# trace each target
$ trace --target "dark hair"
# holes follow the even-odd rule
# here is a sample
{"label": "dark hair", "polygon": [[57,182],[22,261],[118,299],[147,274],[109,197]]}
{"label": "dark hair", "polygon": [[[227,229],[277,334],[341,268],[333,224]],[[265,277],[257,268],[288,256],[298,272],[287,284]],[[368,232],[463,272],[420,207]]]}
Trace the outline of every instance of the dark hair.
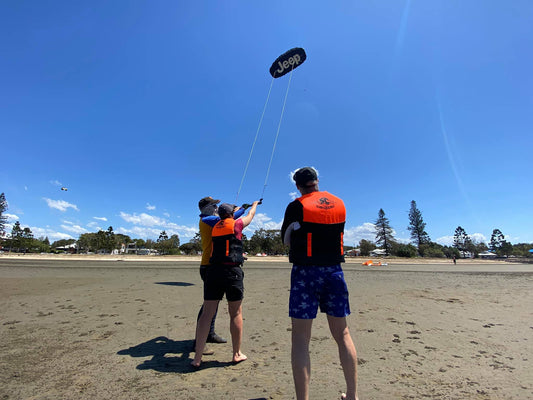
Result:
{"label": "dark hair", "polygon": [[296,185],[303,187],[307,186],[311,186],[318,178],[317,173],[315,169],[311,167],[304,167],[299,169],[295,172],[293,176],[293,180],[295,181]]}

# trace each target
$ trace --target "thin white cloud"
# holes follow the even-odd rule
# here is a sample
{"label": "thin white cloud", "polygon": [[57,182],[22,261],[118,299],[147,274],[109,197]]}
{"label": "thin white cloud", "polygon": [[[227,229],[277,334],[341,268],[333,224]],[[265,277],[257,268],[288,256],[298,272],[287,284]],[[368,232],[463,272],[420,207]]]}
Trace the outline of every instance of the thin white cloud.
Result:
{"label": "thin white cloud", "polygon": [[102,229],[97,222],[93,221],[91,222],[90,222],[86,225],[93,231],[97,231],[102,230]]}
{"label": "thin white cloud", "polygon": [[178,235],[181,244],[185,243],[192,239],[198,231],[198,229],[193,227],[180,226],[174,227],[152,227],[134,226],[129,228],[124,227],[120,227],[115,230],[116,233],[120,233],[125,234],[133,238],[141,238],[145,239],[149,238],[156,241],[163,229],[169,237],[175,234]]}
{"label": "thin white cloud", "polygon": [[[374,223],[367,222],[355,227],[345,228],[344,237],[344,244],[348,246],[358,246],[359,242],[363,239],[371,242],[375,242],[376,236],[376,228]],[[411,242],[409,238],[402,238],[397,236],[397,233],[393,228],[391,233],[396,241],[399,243],[407,244]]]}
{"label": "thin white cloud", "polygon": [[52,243],[55,241],[63,239],[73,239],[74,237],[68,234],[61,232],[56,231],[49,228],[31,227],[30,228],[35,238],[41,238],[48,237],[49,241]]}
{"label": "thin white cloud", "polygon": [[362,238],[369,241],[374,242],[376,234],[375,224],[367,222],[355,227],[345,228],[344,237],[344,244],[351,246],[357,246]]}
{"label": "thin white cloud", "polygon": [[5,213],[4,215],[7,219],[8,222],[12,222],[19,220],[19,217],[15,214],[11,214]]}
{"label": "thin white cloud", "polygon": [[120,211],[120,217],[127,222],[137,225],[148,227],[157,226],[163,226],[167,223],[164,219],[144,213],[139,214],[133,213],[135,214],[130,214]]}
{"label": "thin white cloud", "polygon": [[77,234],[87,233],[88,231],[84,228],[72,222],[64,220],[62,225],[60,225],[64,230]]}
{"label": "thin white cloud", "polygon": [[168,236],[175,234],[177,234],[183,243],[194,237],[194,236],[198,231],[198,226],[191,226],[179,225],[162,218],[144,213],[138,214],[134,213],[130,214],[124,212],[120,212],[120,217],[125,221],[134,225],[132,228],[120,228],[122,231],[118,233],[123,233],[137,237],[158,238],[161,231],[165,230]]}
{"label": "thin white cloud", "polygon": [[120,227],[114,232],[127,235],[134,239],[137,238],[157,240],[162,230],[161,229],[153,228],[138,226],[134,226],[130,228]]}
{"label": "thin white cloud", "polygon": [[444,246],[452,246],[454,242],[454,237],[452,236],[444,236],[436,239],[436,243],[440,244]]}
{"label": "thin white cloud", "polygon": [[[436,238],[436,242],[444,246],[453,246],[454,242],[454,236],[452,235],[447,235],[449,236],[444,236],[437,239]],[[476,243],[483,243],[487,244],[488,243],[487,239],[484,234],[478,233],[473,233],[475,234],[468,235],[473,242]]]}
{"label": "thin white cloud", "polygon": [[81,234],[86,233],[89,231],[84,228],[78,225],[68,225],[62,224],[61,227],[62,228],[67,231],[73,233],[80,235]]}
{"label": "thin white cloud", "polygon": [[47,198],[43,198],[47,203],[50,208],[53,208],[63,212],[67,211],[68,208],[71,208],[77,211],[79,211],[76,205],[67,202],[63,200],[54,200]]}
{"label": "thin white cloud", "polygon": [[[282,222],[276,222],[274,221],[264,213],[256,213],[254,218],[248,227],[245,228],[244,232],[251,237],[255,231],[261,229],[270,230],[277,229],[281,229]],[[248,232],[252,231],[252,234],[248,233]]]}
{"label": "thin white cloud", "polygon": [[156,206],[152,205],[149,204],[151,203],[146,203],[146,209],[150,211],[155,210],[156,208]]}
{"label": "thin white cloud", "polygon": [[170,218],[170,214],[167,212],[166,212],[162,214],[164,215],[164,216],[168,218]]}
{"label": "thin white cloud", "polygon": [[92,218],[100,221],[105,221],[103,222],[107,221],[107,218],[106,217],[94,217]]}
{"label": "thin white cloud", "polygon": [[187,237],[192,238],[199,230],[198,226],[192,227],[183,225],[179,225],[174,223],[168,223],[164,226],[166,229],[167,233],[171,232],[173,234],[177,234],[181,237]]}
{"label": "thin white cloud", "polygon": [[469,235],[471,239],[474,243],[487,243],[487,239],[484,234],[479,233],[476,233]]}
{"label": "thin white cloud", "polygon": [[52,185],[60,187],[63,186],[61,182],[57,180],[50,180],[51,181],[49,181],[51,185],[52,183]]}
{"label": "thin white cloud", "polygon": [[298,192],[290,192],[289,195],[292,201],[293,201],[297,198],[301,196],[300,195]]}

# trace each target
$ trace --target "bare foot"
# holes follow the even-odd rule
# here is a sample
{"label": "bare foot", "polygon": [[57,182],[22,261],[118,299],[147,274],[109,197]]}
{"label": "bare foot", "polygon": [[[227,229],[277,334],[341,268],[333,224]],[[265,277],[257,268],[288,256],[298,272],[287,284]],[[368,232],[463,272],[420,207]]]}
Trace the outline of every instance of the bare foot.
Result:
{"label": "bare foot", "polygon": [[[348,399],[346,394],[344,393],[342,393],[341,396],[341,400],[346,400]],[[358,396],[356,394],[355,400],[359,400]]]}
{"label": "bare foot", "polygon": [[191,363],[191,367],[192,366],[195,368],[199,368],[201,364],[201,361],[197,362],[198,361],[192,361]]}
{"label": "bare foot", "polygon": [[244,361],[247,360],[247,356],[243,354],[243,353],[239,351],[239,352],[234,354],[233,357],[233,363],[239,363]]}

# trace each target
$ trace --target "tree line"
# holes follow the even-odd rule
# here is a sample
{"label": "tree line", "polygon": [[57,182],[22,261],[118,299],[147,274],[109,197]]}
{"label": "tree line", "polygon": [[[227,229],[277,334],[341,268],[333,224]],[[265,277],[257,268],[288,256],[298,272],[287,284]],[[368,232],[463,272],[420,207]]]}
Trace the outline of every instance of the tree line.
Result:
{"label": "tree line", "polygon": [[[363,239],[358,243],[359,255],[368,257],[373,250],[380,249],[385,256],[412,257],[429,257],[446,258],[476,257],[481,253],[489,250],[500,257],[509,256],[527,257],[533,244],[521,243],[514,245],[507,241],[500,229],[494,229],[489,244],[472,239],[460,225],[455,229],[452,246],[445,246],[432,241],[426,230],[426,224],[416,202],[412,199],[408,216],[408,227],[411,243],[401,243],[394,236],[394,231],[383,209],[379,210],[375,224],[375,241]],[[81,234],[78,239],[63,239],[50,243],[47,237],[35,238],[29,227],[23,228],[17,220],[12,228],[10,237],[3,239],[2,247],[6,250],[20,252],[56,252],[68,250],[69,246],[78,253],[110,253],[132,244],[136,251],[143,249],[154,250],[159,254],[175,255],[180,254],[199,254],[202,249],[199,231],[188,243],[180,244],[180,237],[176,234],[168,235],[165,230],[161,232],[157,240],[132,238],[130,236],[114,232],[111,225],[108,230]],[[280,230],[271,230],[259,229],[249,238],[243,235],[243,249],[248,254],[263,253],[269,255],[288,255],[288,247],[283,244]],[[4,193],[0,193],[0,233],[4,233],[7,222],[5,212],[8,206]],[[344,246],[345,252],[355,249],[351,246]]]}
{"label": "tree line", "polygon": [[452,246],[444,246],[432,241],[426,231],[426,224],[423,219],[422,212],[418,209],[416,201],[412,200],[408,216],[409,224],[407,228],[410,232],[411,243],[407,244],[399,243],[393,236],[394,231],[382,208],[379,210],[377,219],[375,223],[376,235],[375,243],[364,240],[360,241],[359,246],[362,255],[369,255],[372,250],[379,248],[385,251],[385,255],[393,255],[403,257],[414,257],[418,256],[425,257],[452,258],[477,257],[481,253],[488,251],[499,257],[513,256],[526,257],[530,255],[529,251],[533,244],[521,243],[514,245],[507,241],[500,229],[494,229],[489,244],[474,240],[463,227],[459,226],[455,229]]}
{"label": "tree line", "polygon": [[10,238],[3,238],[2,249],[13,252],[36,253],[55,253],[64,252],[87,253],[99,253],[110,254],[117,250],[124,249],[129,245],[133,244],[135,249],[146,249],[155,250],[161,254],[180,254],[180,247],[178,235],[171,235],[169,238],[165,231],[162,231],[157,241],[138,239],[132,239],[127,235],[118,233],[114,233],[112,225],[106,231],[100,230],[94,233],[85,233],[80,235],[78,239],[61,239],[51,243],[47,237],[35,238],[29,228],[21,228],[19,220],[14,223]]}

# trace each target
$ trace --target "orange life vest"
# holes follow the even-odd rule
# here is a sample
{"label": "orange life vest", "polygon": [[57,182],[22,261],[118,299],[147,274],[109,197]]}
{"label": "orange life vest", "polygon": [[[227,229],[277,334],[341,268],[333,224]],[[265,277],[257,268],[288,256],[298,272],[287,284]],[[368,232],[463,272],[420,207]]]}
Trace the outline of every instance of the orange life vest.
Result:
{"label": "orange life vest", "polygon": [[307,194],[296,200],[302,204],[303,210],[303,219],[300,223],[301,227],[291,233],[290,261],[298,265],[334,265],[344,261],[343,236],[346,214],[346,210],[343,201],[339,198],[325,191],[320,191]]}
{"label": "orange life vest", "polygon": [[210,261],[211,264],[226,264],[239,265],[244,262],[242,241],[238,239],[235,234],[235,220],[232,218],[227,218],[219,221],[212,229],[212,249]]}

